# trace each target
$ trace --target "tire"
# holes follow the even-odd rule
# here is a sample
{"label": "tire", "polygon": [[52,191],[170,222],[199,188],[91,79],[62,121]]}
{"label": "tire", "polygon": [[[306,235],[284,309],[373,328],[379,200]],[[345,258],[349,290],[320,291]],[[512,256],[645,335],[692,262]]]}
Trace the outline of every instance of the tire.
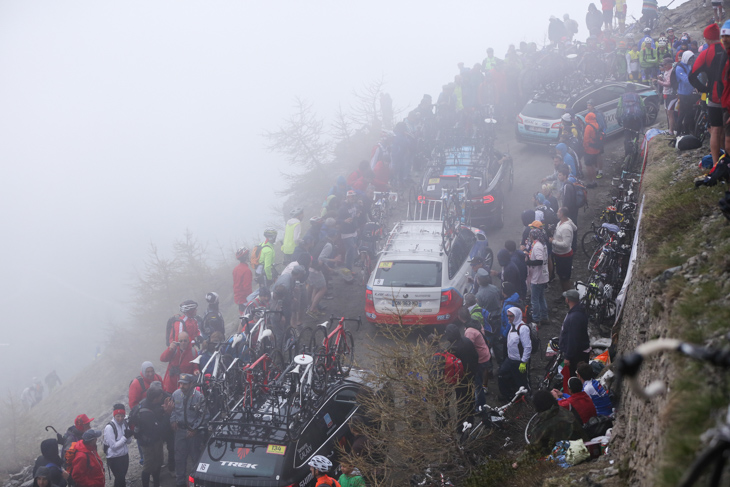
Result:
{"label": "tire", "polygon": [[355,351],[354,346],[354,339],[352,333],[345,330],[344,339],[339,342],[335,350],[335,342],[336,336],[330,340],[330,350],[333,350],[334,352],[338,367],[338,371],[344,376],[347,376],[352,368],[354,361],[354,355]]}
{"label": "tire", "polygon": [[313,392],[319,395],[323,394],[327,389],[327,382],[328,384],[327,375],[328,377],[327,370],[324,364],[318,364],[313,368],[312,387]]}
{"label": "tire", "polygon": [[539,413],[535,413],[529,420],[525,428],[524,432],[524,436],[526,444],[530,444],[531,442],[531,434],[530,429],[536,419]]}
{"label": "tire", "polygon": [[525,395],[523,398],[511,406],[506,411],[506,416],[509,420],[512,428],[521,431],[526,430],[530,420],[534,414],[532,407],[528,404]]}
{"label": "tire", "polygon": [[297,353],[297,343],[299,338],[299,334],[298,330],[290,326],[285,332],[282,342],[282,350],[281,350],[283,359],[287,364],[291,363]]}
{"label": "tire", "polygon": [[323,346],[316,349],[314,356],[314,367],[316,368],[320,366],[324,367],[325,375],[330,376],[330,375],[334,376],[336,371],[334,370],[333,357],[332,352],[328,353]]}
{"label": "tire", "polygon": [[595,253],[596,249],[602,247],[604,241],[599,232],[594,230],[590,230],[585,233],[581,239],[581,246],[584,253],[587,258],[589,258]]}
{"label": "tire", "polygon": [[659,108],[658,104],[652,101],[645,101],[645,105],[647,125],[651,125],[651,124],[655,123],[659,113]]}
{"label": "tire", "polygon": [[312,349],[313,333],[312,328],[308,327],[301,330],[298,338],[296,344],[296,354],[303,354],[312,355]]}
{"label": "tire", "polygon": [[226,453],[228,443],[224,441],[210,440],[207,446],[207,452],[212,461],[220,461]]}
{"label": "tire", "polygon": [[267,371],[267,384],[271,384],[281,377],[282,374],[285,367],[284,357],[281,351],[275,349],[270,356],[271,362]]}
{"label": "tire", "polygon": [[312,340],[310,346],[310,350],[318,352],[319,348],[324,348],[324,345],[327,339],[327,333],[323,327],[317,326],[314,331],[312,336]]}

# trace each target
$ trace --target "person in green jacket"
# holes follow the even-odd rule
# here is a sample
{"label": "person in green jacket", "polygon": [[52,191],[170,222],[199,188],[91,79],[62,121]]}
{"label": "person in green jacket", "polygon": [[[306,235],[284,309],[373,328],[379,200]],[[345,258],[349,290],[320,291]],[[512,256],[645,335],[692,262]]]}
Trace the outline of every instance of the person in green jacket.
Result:
{"label": "person in green jacket", "polygon": [[264,231],[265,240],[261,245],[261,250],[259,256],[259,263],[256,270],[257,277],[259,281],[260,286],[268,287],[275,282],[274,269],[273,269],[275,254],[274,244],[278,234],[276,230],[270,228]]}
{"label": "person in green jacket", "polygon": [[304,216],[304,209],[301,207],[296,207],[290,211],[290,218],[286,223],[285,231],[281,247],[281,249],[283,256],[283,264],[286,266],[293,261],[293,254],[296,247],[297,243],[301,236],[302,231],[302,227],[301,223]]}
{"label": "person in green jacket", "polygon": [[657,74],[657,68],[659,64],[659,60],[656,49],[651,47],[651,43],[647,41],[643,43],[642,48],[639,53],[639,60],[642,73],[642,78],[644,81],[655,79]]}
{"label": "person in green jacket", "polygon": [[674,53],[672,49],[671,45],[669,45],[667,37],[660,37],[657,41],[657,49],[656,47],[657,55],[657,59],[662,60],[668,57],[674,59]]}
{"label": "person in green jacket", "polygon": [[342,473],[338,479],[338,481],[341,487],[366,487],[366,483],[359,470],[353,466],[342,463],[341,466]]}

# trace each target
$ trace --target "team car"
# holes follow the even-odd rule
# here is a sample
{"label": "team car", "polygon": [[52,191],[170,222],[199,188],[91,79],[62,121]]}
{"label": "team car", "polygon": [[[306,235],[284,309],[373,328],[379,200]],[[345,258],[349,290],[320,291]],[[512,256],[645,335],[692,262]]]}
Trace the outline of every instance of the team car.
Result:
{"label": "team car", "polygon": [[660,99],[656,91],[650,86],[644,84],[614,81],[595,85],[582,91],[577,95],[567,99],[563,98],[540,96],[528,101],[517,117],[515,130],[517,141],[529,144],[557,144],[561,133],[561,118],[566,112],[577,117],[576,124],[580,132],[584,126],[585,116],[588,112],[587,107],[587,102],[592,99],[595,107],[603,113],[607,127],[604,133],[608,136],[619,133],[623,130],[616,119],[616,111],[619,100],[626,90],[626,85],[633,84],[636,92],[643,99],[647,112],[647,124],[653,124],[658,116]]}
{"label": "team car", "polygon": [[315,484],[307,464],[314,455],[324,455],[335,463],[334,471],[338,468],[336,445],[344,446],[350,434],[348,422],[360,407],[358,397],[370,390],[363,380],[360,371],[352,370],[347,378],[341,379],[328,387],[325,392],[313,398],[311,408],[302,409],[304,416],[292,409],[292,398],[278,397],[274,394],[256,402],[253,407],[247,407],[239,402],[233,409],[232,414],[223,421],[213,421],[214,429],[189,479],[190,485],[196,487],[307,487]]}
{"label": "team car", "polygon": [[475,249],[482,248],[480,257],[484,258],[488,267],[493,261],[492,251],[488,247],[486,236],[480,229],[456,223],[453,232],[445,228],[445,221],[430,219],[398,222],[390,234],[367,284],[365,310],[366,318],[371,322],[381,324],[422,325],[445,325],[456,320],[458,309],[463,305],[463,296],[470,287],[470,256]]}
{"label": "team car", "polygon": [[451,199],[460,209],[462,223],[486,230],[503,226],[504,192],[512,190],[514,178],[513,164],[510,156],[496,151],[488,147],[480,148],[474,145],[465,145],[447,149],[435,156],[425,170],[418,201],[419,205],[428,205],[430,201],[445,201]]}

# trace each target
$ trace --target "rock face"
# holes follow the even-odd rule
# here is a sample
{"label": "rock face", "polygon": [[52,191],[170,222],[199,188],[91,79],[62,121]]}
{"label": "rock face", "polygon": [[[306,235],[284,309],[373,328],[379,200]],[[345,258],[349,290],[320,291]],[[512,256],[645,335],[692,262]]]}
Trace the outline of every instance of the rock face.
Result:
{"label": "rock face", "polygon": [[34,481],[32,471],[32,466],[26,466],[19,472],[15,474],[11,474],[8,481],[4,485],[4,487],[32,487]]}

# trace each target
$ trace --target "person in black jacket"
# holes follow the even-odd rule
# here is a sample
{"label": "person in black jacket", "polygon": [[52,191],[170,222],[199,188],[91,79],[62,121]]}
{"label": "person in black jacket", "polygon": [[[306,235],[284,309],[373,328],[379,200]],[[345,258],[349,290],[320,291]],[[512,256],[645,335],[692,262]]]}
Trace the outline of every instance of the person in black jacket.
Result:
{"label": "person in black jacket", "polygon": [[469,393],[469,385],[473,380],[473,374],[478,370],[478,354],[472,342],[467,338],[461,335],[459,328],[456,324],[452,323],[446,326],[444,337],[450,344],[447,350],[462,361],[465,371],[465,375],[461,382],[456,386],[456,393],[457,403],[464,406],[464,411],[468,411],[467,422],[472,415],[474,410],[474,395]]}
{"label": "person in black jacket", "polygon": [[500,277],[502,282],[508,282],[512,283],[516,286],[516,290],[519,295],[520,299],[524,299],[526,295],[526,271],[525,273],[525,277],[523,277],[518,267],[512,260],[512,254],[506,249],[500,249],[497,255],[497,260],[502,268]]}
{"label": "person in black jacket", "polygon": [[564,365],[568,370],[563,372],[565,386],[567,389],[567,381],[571,376],[575,376],[575,369],[579,362],[588,362],[590,346],[588,332],[588,316],[582,304],[580,304],[580,297],[577,290],[573,289],[562,293],[569,308],[569,310],[564,320],[559,338],[559,347],[564,356]]}
{"label": "person in black jacket", "polygon": [[34,478],[40,468],[45,468],[51,484],[61,487],[65,487],[67,483],[68,473],[62,467],[62,461],[58,451],[59,439],[47,439],[42,441],[40,448],[42,455],[36,459],[33,469]]}
{"label": "person in black jacket", "polygon": [[41,466],[34,473],[34,478],[33,482],[32,487],[60,487],[52,481],[52,475],[49,469],[45,467]]}
{"label": "person in black jacket", "polygon": [[149,487],[151,475],[154,487],[160,487],[160,473],[163,462],[163,442],[167,440],[169,426],[169,415],[172,409],[172,403],[163,390],[160,383],[154,382],[148,390],[146,398],[140,402],[138,417],[135,426],[135,435],[143,453],[142,483],[143,487]]}

